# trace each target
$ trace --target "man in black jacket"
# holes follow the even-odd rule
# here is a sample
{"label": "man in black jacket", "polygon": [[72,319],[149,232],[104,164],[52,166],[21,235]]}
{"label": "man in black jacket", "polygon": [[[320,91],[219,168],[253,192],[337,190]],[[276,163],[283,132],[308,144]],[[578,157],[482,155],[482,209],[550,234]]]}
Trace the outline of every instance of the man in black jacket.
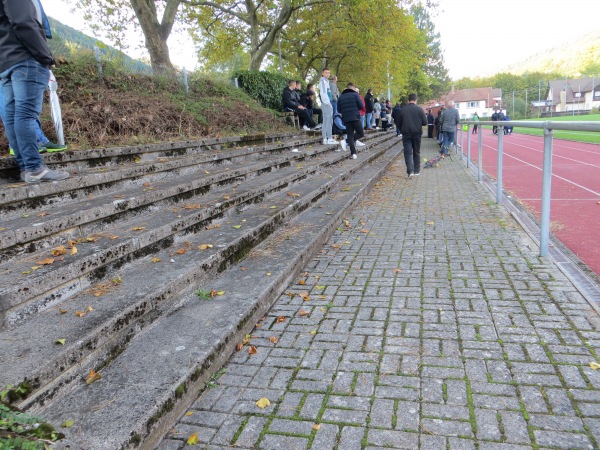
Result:
{"label": "man in black jacket", "polygon": [[[303,130],[308,131],[315,128],[316,124],[310,116],[306,108],[300,104],[300,99],[295,92],[296,84],[296,80],[289,80],[288,85],[283,91],[282,96],[282,100],[284,111],[294,111],[303,122],[304,123]],[[7,1],[5,0],[0,0],[1,1]]]}
{"label": "man in black jacket", "polygon": [[5,102],[5,127],[10,146],[13,150],[21,173],[21,180],[30,183],[61,180],[69,177],[67,172],[51,170],[46,167],[39,154],[36,133],[36,124],[42,109],[43,94],[50,77],[49,67],[55,63],[46,41],[46,36],[39,0],[0,0],[0,76]]}
{"label": "man in black jacket", "polygon": [[364,104],[352,83],[349,83],[338,99],[338,111],[342,116],[342,120],[346,128],[347,142],[350,147],[352,159],[357,159],[357,154],[356,147],[366,146],[358,140],[364,136],[360,113],[360,110],[364,108]]}
{"label": "man in black jacket", "polygon": [[404,153],[407,172],[409,178],[420,175],[420,150],[422,131],[422,127],[427,125],[427,119],[425,113],[422,108],[416,105],[417,95],[411,92],[408,97],[409,104],[404,107],[400,110],[399,125],[401,130],[404,149]]}

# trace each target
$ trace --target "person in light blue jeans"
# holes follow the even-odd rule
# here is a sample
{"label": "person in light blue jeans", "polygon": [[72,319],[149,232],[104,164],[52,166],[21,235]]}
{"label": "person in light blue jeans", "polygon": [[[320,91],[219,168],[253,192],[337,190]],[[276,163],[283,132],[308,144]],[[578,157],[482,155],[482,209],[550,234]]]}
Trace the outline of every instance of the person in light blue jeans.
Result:
{"label": "person in light blue jeans", "polygon": [[69,177],[67,172],[51,170],[47,168],[39,154],[36,133],[37,124],[42,107],[43,93],[50,77],[49,67],[54,64],[53,56],[46,42],[46,35],[43,23],[42,9],[38,0],[0,0],[0,78],[4,99],[5,127],[10,146],[14,151],[23,181],[30,183],[61,180]]}
{"label": "person in light blue jeans", "polygon": [[332,132],[333,126],[333,115],[334,113],[332,105],[333,96],[332,95],[329,81],[330,71],[327,67],[322,70],[322,76],[319,83],[319,93],[323,118],[322,131],[323,145],[336,144],[338,143],[333,138]]}

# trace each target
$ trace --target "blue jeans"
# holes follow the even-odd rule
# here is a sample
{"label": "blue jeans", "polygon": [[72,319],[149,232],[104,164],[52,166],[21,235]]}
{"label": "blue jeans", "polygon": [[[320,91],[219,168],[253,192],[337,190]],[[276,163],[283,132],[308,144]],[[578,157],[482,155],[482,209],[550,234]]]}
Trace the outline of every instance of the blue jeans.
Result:
{"label": "blue jeans", "polygon": [[373,113],[371,112],[367,112],[366,115],[366,128],[372,128],[372,121]]}
{"label": "blue jeans", "polygon": [[[35,121],[37,125],[36,133],[38,146],[42,146],[50,141],[49,140],[42,131],[41,126],[39,119]],[[0,84],[0,118],[4,125],[5,119],[5,104],[2,86]]]}
{"label": "blue jeans", "polygon": [[49,68],[43,66],[32,58],[21,62],[12,66],[0,74],[0,78],[4,97],[6,133],[10,146],[14,151],[16,160],[21,171],[35,171],[44,165],[38,151],[37,136],[38,120],[42,109],[43,93],[48,83],[50,75]]}
{"label": "blue jeans", "polygon": [[338,112],[337,107],[337,101],[333,100],[331,102],[333,110],[333,113],[334,115]]}
{"label": "blue jeans", "polygon": [[441,151],[444,154],[448,155],[450,150],[450,148],[453,144],[454,142],[455,132],[453,131],[443,131],[443,141]]}

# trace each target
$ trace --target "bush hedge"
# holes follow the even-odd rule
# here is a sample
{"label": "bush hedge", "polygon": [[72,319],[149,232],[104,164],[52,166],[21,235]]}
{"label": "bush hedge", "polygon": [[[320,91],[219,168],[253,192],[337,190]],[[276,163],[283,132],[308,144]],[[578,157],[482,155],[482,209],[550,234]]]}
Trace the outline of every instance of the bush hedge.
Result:
{"label": "bush hedge", "polygon": [[238,71],[233,74],[233,77],[238,79],[238,84],[248,95],[256,100],[264,107],[278,111],[282,111],[282,94],[283,90],[287,85],[287,79],[282,74],[263,71]]}

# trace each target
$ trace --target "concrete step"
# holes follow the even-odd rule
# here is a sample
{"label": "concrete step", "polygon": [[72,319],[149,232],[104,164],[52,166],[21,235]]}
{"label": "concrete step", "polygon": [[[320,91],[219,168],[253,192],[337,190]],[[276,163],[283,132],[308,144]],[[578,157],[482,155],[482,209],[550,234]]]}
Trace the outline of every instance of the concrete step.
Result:
{"label": "concrete step", "polygon": [[[233,207],[253,201],[312,175],[322,167],[338,162],[345,157],[343,152],[334,153],[321,161],[309,162],[301,170],[296,167],[288,167],[275,173],[266,173],[252,182],[245,181],[246,191],[238,194],[227,185],[227,196],[217,190],[201,197],[205,207],[197,204],[188,210],[185,206],[177,211],[177,215],[171,220],[165,218],[165,208],[154,202],[145,214],[131,215],[116,223],[110,220],[110,230],[94,228],[74,230],[73,240],[83,239],[83,243],[77,247],[78,251],[74,257],[67,255],[57,257],[51,265],[39,264],[51,256],[46,248],[17,259],[13,259],[0,265],[0,313],[5,314],[4,323],[14,324],[42,310],[52,306],[88,288],[94,283],[103,280],[109,268],[118,266],[163,247],[170,247],[177,236],[191,233],[225,214]],[[306,157],[321,154],[317,150],[306,153]],[[93,239],[92,245],[86,245],[88,239]],[[182,190],[177,184],[173,190]]]}
{"label": "concrete step", "polygon": [[[201,287],[225,293],[210,300],[201,300],[190,291],[182,291],[176,302],[151,325],[135,335],[118,355],[98,369],[103,378],[87,386],[83,379],[93,367],[86,364],[79,365],[79,374],[69,388],[43,405],[34,405],[30,411],[42,414],[54,424],[73,419],[74,426],[65,430],[67,438],[58,444],[57,448],[97,449],[102,448],[154,448],[173,423],[191,404],[212,374],[216,372],[243,338],[263,316],[272,304],[310,259],[358,200],[368,191],[387,167],[400,153],[400,146],[394,146],[370,164],[355,165],[344,178],[331,178],[331,189],[319,197],[313,207],[307,208],[272,234],[247,255],[246,259],[231,265],[217,277],[190,289]],[[264,322],[263,327],[276,326],[275,317]],[[313,287],[307,287],[308,295],[317,295]],[[348,160],[341,164],[346,167],[357,162]]]}
{"label": "concrete step", "polygon": [[[204,229],[173,239],[171,246],[154,251],[121,266],[109,266],[104,279],[55,304],[52,308],[31,316],[29,320],[0,333],[0,339],[14,343],[6,349],[6,356],[16,361],[10,370],[0,374],[0,385],[20,383],[26,381],[39,392],[29,398],[28,403],[42,402],[56,390],[53,386],[46,387],[72,364],[79,363],[91,353],[96,352],[94,368],[111,356],[137,331],[155,318],[176,293],[207,280],[226,269],[229,264],[238,260],[290,218],[310,206],[360,166],[345,160],[345,167],[332,167],[291,187],[293,194],[288,196],[289,190],[278,192],[262,202],[248,206]],[[54,339],[24,339],[25,336],[37,336],[42,329],[44,337],[54,334],[62,336]],[[76,311],[86,312],[90,306],[94,311],[83,321],[75,315]],[[369,152],[369,159],[376,158],[384,151],[385,147]],[[60,386],[68,383],[69,375],[65,374],[60,382],[52,384]],[[66,339],[68,343],[65,347],[55,345],[56,339]],[[198,250],[203,243],[211,243],[212,249]],[[47,363],[39,364],[41,354]],[[35,353],[30,343],[36,342]],[[107,347],[98,352],[101,346]]]}

